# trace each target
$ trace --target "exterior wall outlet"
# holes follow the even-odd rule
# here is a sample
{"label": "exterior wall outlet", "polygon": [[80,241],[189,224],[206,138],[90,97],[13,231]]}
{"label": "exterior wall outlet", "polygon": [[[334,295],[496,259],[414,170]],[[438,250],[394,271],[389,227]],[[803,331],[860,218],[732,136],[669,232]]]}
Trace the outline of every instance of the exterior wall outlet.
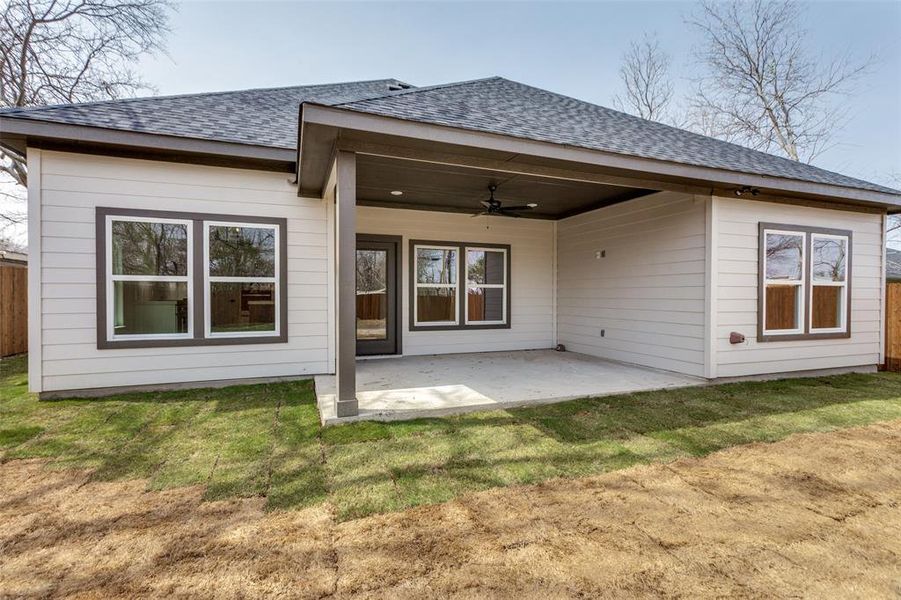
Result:
{"label": "exterior wall outlet", "polygon": [[730,344],[739,344],[743,343],[747,340],[745,336],[739,332],[730,332]]}
{"label": "exterior wall outlet", "polygon": [[605,258],[606,254],[605,250],[599,250],[595,252],[595,258],[598,259]]}
{"label": "exterior wall outlet", "polygon": [[605,331],[606,330],[602,329],[600,331],[600,337],[605,337]]}

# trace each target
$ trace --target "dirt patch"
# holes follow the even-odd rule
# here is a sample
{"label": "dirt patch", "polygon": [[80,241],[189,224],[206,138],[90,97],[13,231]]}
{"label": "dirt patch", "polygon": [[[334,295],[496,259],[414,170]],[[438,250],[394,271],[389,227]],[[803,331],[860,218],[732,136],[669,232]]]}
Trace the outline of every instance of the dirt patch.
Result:
{"label": "dirt patch", "polygon": [[738,447],[706,457],[630,469],[603,476],[469,494],[452,502],[337,524],[325,507],[267,514],[261,500],[201,502],[202,487],[147,493],[144,481],[91,483],[86,472],[52,471],[39,461],[13,461],[0,466],[0,596],[106,598],[114,596],[291,597],[490,597],[733,596],[896,597],[901,595],[901,421],[823,434],[798,435],[777,443]]}

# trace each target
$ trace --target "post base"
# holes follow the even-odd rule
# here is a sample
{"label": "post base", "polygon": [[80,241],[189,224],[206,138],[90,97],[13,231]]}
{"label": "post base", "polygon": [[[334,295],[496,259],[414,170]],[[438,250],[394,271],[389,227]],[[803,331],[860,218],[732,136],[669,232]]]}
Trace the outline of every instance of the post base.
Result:
{"label": "post base", "polygon": [[352,400],[336,401],[336,411],[337,417],[350,417],[358,415],[358,401],[354,399]]}

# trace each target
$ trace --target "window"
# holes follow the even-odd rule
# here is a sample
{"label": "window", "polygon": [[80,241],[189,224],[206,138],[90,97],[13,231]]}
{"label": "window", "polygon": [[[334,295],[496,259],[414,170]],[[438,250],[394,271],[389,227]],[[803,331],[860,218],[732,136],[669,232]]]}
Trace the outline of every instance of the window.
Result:
{"label": "window", "polygon": [[476,248],[466,247],[466,279],[467,285],[466,324],[505,324],[506,308],[506,272],[507,268],[506,249]]}
{"label": "window", "polygon": [[804,254],[806,234],[774,230],[765,232],[765,260],[764,333],[778,332],[785,334],[803,332],[804,296],[803,292],[805,263]]}
{"label": "window", "polygon": [[278,342],[286,341],[285,219],[245,218],[237,220],[216,215],[203,215],[168,212],[97,208],[98,348],[140,347]]}
{"label": "window", "polygon": [[812,237],[811,272],[810,321],[809,327],[811,332],[844,332],[847,315],[845,308],[847,302],[847,271],[848,237],[813,233]]}
{"label": "window", "polygon": [[454,242],[423,242],[413,241],[410,246],[411,266],[411,329],[471,329],[506,328],[510,327],[509,310],[509,246],[489,244],[469,244]]}
{"label": "window", "polygon": [[758,341],[769,341],[831,337],[846,337],[850,335],[849,318],[850,232],[814,228],[760,223],[761,270]]}
{"label": "window", "polygon": [[193,330],[190,290],[193,272],[189,259],[192,240],[192,227],[190,221],[172,219],[155,219],[123,216],[107,218],[105,225],[108,239],[112,242],[106,246],[108,268],[105,293],[107,300],[107,334],[110,339],[191,338]]}
{"label": "window", "polygon": [[278,273],[278,227],[240,223],[205,222],[206,276],[207,287],[205,313],[206,334],[211,337],[260,336],[278,334]]}
{"label": "window", "polygon": [[414,246],[415,264],[414,325],[455,325],[459,323],[457,306],[459,294],[458,277],[458,247]]}

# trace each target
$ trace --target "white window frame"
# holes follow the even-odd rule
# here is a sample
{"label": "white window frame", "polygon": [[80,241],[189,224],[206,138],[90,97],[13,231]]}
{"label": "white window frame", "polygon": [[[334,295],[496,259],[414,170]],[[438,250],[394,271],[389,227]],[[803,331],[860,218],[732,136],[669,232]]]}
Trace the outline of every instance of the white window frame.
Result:
{"label": "white window frame", "polygon": [[[204,303],[204,325],[205,337],[210,339],[229,338],[241,338],[264,337],[268,338],[281,335],[281,302],[280,259],[280,244],[281,228],[278,224],[231,221],[203,221]],[[211,227],[227,227],[240,228],[271,229],[275,231],[274,244],[274,277],[240,277],[210,276],[209,246],[209,233]],[[211,283],[274,283],[274,317],[275,325],[274,330],[241,332],[211,332]]]}
{"label": "white window frame", "polygon": [[[464,277],[466,284],[466,297],[464,303],[465,317],[464,321],[466,325],[503,325],[507,323],[507,314],[508,308],[507,303],[508,295],[507,288],[509,279],[508,276],[508,259],[507,248],[488,247],[476,246],[464,246],[463,250],[464,254]],[[503,271],[504,275],[502,284],[471,284],[469,278],[469,271],[468,252],[470,251],[495,252],[503,254]],[[471,321],[469,317],[469,309],[468,294],[471,289],[503,289],[502,300],[503,311],[501,320],[487,320]]]}
{"label": "white window frame", "polygon": [[[808,234],[803,231],[776,229],[765,229],[763,237],[764,248],[763,253],[764,261],[766,261],[766,247],[768,235],[773,234],[777,235],[798,236],[802,238],[801,251],[801,271],[799,280],[766,279],[767,267],[766,262],[762,265],[764,281],[762,304],[763,308],[761,317],[763,320],[762,329],[764,336],[784,336],[805,334],[805,310],[808,292],[806,288],[807,274],[807,262]],[[796,317],[797,327],[793,329],[779,329],[775,330],[767,329],[766,324],[767,311],[766,300],[767,296],[766,291],[769,285],[792,286],[799,288],[799,298],[798,313]]]}
{"label": "white window frame", "polygon": [[[809,312],[808,328],[811,334],[830,333],[845,333],[847,329],[848,301],[848,282],[850,271],[850,240],[848,236],[832,234],[811,232],[810,237],[810,259],[811,263],[810,284],[808,292],[808,301],[811,308]],[[845,258],[845,274],[844,281],[839,282],[827,281],[816,282],[813,264],[813,252],[814,244],[817,238],[843,240],[845,244],[846,253]],[[840,326],[833,328],[813,328],[813,293],[815,287],[842,287],[841,300],[841,309],[839,313],[840,321]]]}
{"label": "white window frame", "polygon": [[[106,215],[105,227],[106,283],[106,317],[107,339],[111,341],[136,340],[158,340],[191,339],[194,331],[193,314],[193,221],[186,219],[177,219],[156,217],[110,215]],[[187,234],[186,242],[187,276],[113,275],[113,237],[112,226],[114,221],[123,222],[135,222],[176,224],[185,225]],[[170,282],[185,283],[187,291],[187,333],[147,334],[116,334],[115,329],[115,282]]]}
{"label": "white window frame", "polygon": [[[461,284],[460,279],[460,265],[459,261],[465,259],[460,256],[461,246],[415,244],[413,248],[414,255],[413,260],[414,268],[411,274],[414,288],[413,299],[413,318],[415,327],[443,327],[459,325],[459,308],[461,300],[460,295]],[[457,253],[456,283],[440,284],[423,284],[418,281],[418,270],[416,266],[418,262],[418,249],[439,250],[445,250]],[[455,319],[448,321],[430,321],[422,322],[418,320],[418,292],[419,288],[446,289],[455,289],[456,304],[455,309]]]}

